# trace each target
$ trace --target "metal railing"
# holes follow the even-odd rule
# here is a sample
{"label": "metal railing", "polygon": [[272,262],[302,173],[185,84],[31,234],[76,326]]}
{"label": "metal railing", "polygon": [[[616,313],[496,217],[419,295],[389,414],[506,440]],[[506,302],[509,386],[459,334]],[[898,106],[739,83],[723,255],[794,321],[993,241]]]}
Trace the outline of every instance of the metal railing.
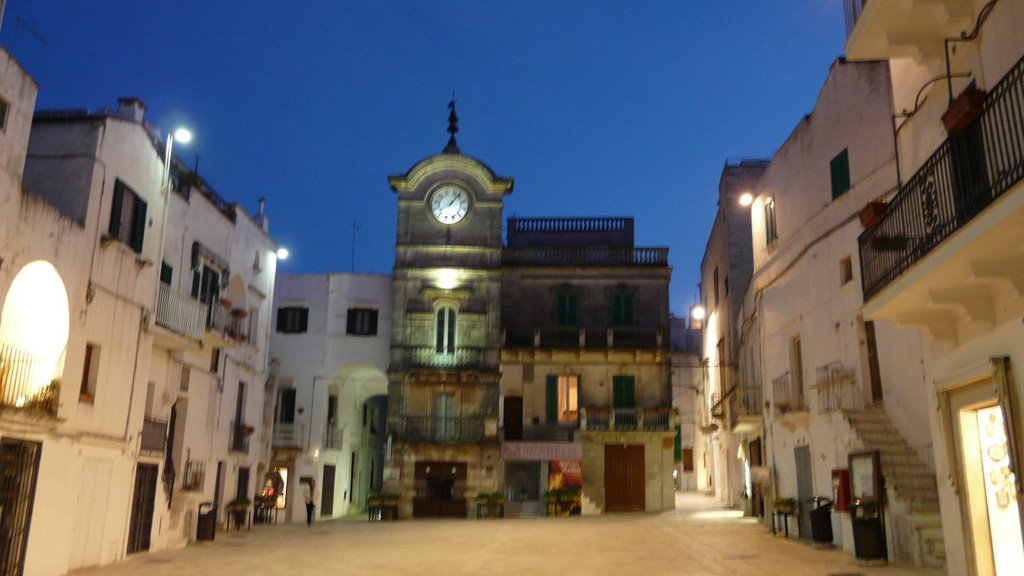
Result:
{"label": "metal railing", "polygon": [[249,453],[249,440],[254,431],[253,427],[244,423],[239,423],[233,422],[231,428],[231,436],[230,451],[235,452]]}
{"label": "metal railing", "polygon": [[847,37],[851,34],[856,24],[856,23],[863,11],[864,7],[868,2],[868,0],[844,0],[844,18]]}
{"label": "metal railing", "polygon": [[405,441],[416,442],[459,443],[480,442],[483,438],[483,419],[478,416],[455,417],[415,416],[402,416],[402,436]]}
{"label": "metal railing", "polygon": [[164,327],[198,341],[202,339],[205,332],[205,320],[207,316],[207,305],[172,287],[167,284],[161,282],[159,288],[156,313],[156,323]]}
{"label": "metal railing", "polygon": [[481,347],[458,346],[454,352],[437,352],[435,347],[429,346],[421,346],[419,347],[406,347],[406,362],[409,367],[447,367],[478,366],[483,363],[485,356],[485,349]]}
{"label": "metal railing", "polygon": [[673,411],[667,405],[658,407],[638,408],[618,408],[596,407],[584,408],[581,410],[580,429],[588,431],[633,431],[637,430],[654,431],[665,431],[670,429],[673,424]]}
{"label": "metal railing", "polygon": [[542,266],[559,265],[602,266],[668,266],[668,248],[572,248],[536,247],[534,248],[507,248],[502,251],[502,263],[508,265],[533,265]]}
{"label": "metal railing", "polygon": [[510,233],[567,233],[582,232],[586,233],[599,232],[620,232],[632,229],[634,219],[623,217],[586,217],[578,218],[543,217],[539,218],[508,218],[508,225]]}
{"label": "metal railing", "polygon": [[272,448],[286,449],[287,448],[300,448],[304,447],[304,441],[305,437],[303,424],[290,422],[275,422],[273,427]]}
{"label": "metal railing", "polygon": [[789,412],[806,411],[804,396],[801,384],[798,379],[792,378],[790,372],[786,371],[784,374],[772,380],[774,404],[777,415],[783,415]]}
{"label": "metal railing", "polygon": [[656,327],[623,327],[613,327],[609,329],[609,336],[608,347],[617,349],[630,348],[657,348],[662,346],[662,336],[660,328]]}
{"label": "metal railing", "polygon": [[192,460],[188,460],[185,465],[182,478],[182,483],[181,487],[182,491],[190,492],[203,491],[205,480],[205,469],[206,463]]}
{"label": "metal railing", "polygon": [[763,391],[761,387],[757,386],[738,386],[730,399],[731,403],[732,414],[739,416],[761,416],[763,413]]}
{"label": "metal railing", "polygon": [[839,362],[835,361],[817,368],[816,372],[817,378],[815,387],[817,392],[819,415],[840,410],[849,410],[859,408],[863,404],[861,396],[856,386],[855,370],[846,368]]}
{"label": "metal railing", "polygon": [[251,321],[246,311],[238,309],[230,309],[220,306],[214,305],[212,314],[210,316],[210,322],[209,327],[221,333],[226,337],[237,342],[244,342],[248,341],[250,333]]}
{"label": "metal railing", "polygon": [[535,346],[543,348],[579,348],[584,346],[586,341],[585,330],[574,326],[557,326],[553,327],[540,327],[535,329]]}
{"label": "metal railing", "polygon": [[987,93],[981,114],[962,134],[948,138],[893,197],[876,226],[863,232],[858,239],[865,301],[870,299],[973,218],[1024,177],[1024,58]]}
{"label": "metal railing", "polygon": [[152,454],[161,454],[165,451],[167,428],[167,421],[146,417],[143,422],[143,426],[140,441],[140,451]]}
{"label": "metal railing", "polygon": [[340,449],[343,445],[343,430],[339,428],[335,425],[329,425],[324,429],[323,436],[323,447],[326,449]]}
{"label": "metal railing", "polygon": [[524,425],[522,431],[522,441],[548,441],[571,442],[574,440],[576,430],[578,430],[578,422],[570,422],[572,423],[541,425]]}
{"label": "metal railing", "polygon": [[542,326],[524,330],[505,330],[504,341],[506,346],[515,348],[608,349],[660,348],[665,344],[661,328],[656,326],[585,327],[569,326]]}
{"label": "metal railing", "polygon": [[52,415],[56,415],[59,405],[61,380],[63,369],[63,356],[56,361],[45,359],[9,344],[0,343],[0,405]]}

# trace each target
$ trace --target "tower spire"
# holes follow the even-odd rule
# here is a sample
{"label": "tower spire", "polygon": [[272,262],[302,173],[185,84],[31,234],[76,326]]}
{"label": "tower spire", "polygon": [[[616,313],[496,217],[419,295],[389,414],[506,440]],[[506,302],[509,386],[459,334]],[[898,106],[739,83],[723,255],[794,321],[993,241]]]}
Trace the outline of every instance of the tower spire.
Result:
{"label": "tower spire", "polygon": [[455,134],[459,131],[458,124],[458,117],[456,111],[456,101],[454,92],[453,91],[452,98],[448,104],[449,113],[447,130],[450,134],[449,140],[443,152],[446,154],[461,154],[461,151],[458,146],[456,141]]}

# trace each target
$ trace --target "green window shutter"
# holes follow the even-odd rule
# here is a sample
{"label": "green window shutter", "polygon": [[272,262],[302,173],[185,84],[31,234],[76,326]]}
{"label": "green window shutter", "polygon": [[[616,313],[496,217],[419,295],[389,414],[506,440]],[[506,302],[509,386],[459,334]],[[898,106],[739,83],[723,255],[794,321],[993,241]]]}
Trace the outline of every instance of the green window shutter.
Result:
{"label": "green window shutter", "polygon": [[682,461],[682,455],[681,432],[681,425],[675,425],[674,448],[674,461],[678,463],[678,462]]}
{"label": "green window shutter", "polygon": [[848,149],[845,149],[830,161],[830,165],[832,189],[832,198],[836,199],[851,188],[848,153]]}
{"label": "green window shutter", "polygon": [[119,238],[120,232],[121,215],[122,211],[124,192],[122,182],[116,181],[113,193],[108,231],[109,235],[114,238]]}
{"label": "green window shutter", "polygon": [[547,424],[557,424],[558,420],[558,375],[548,375],[546,381],[546,420]]}
{"label": "green window shutter", "polygon": [[633,376],[613,376],[613,408],[635,408],[635,381]]}
{"label": "green window shutter", "polygon": [[635,324],[635,294],[632,292],[623,293],[623,301],[622,305],[623,313],[623,320],[622,325],[631,326]]}
{"label": "green window shutter", "polygon": [[579,299],[577,294],[566,292],[561,292],[556,294],[556,321],[559,326],[574,326],[579,324]]}
{"label": "green window shutter", "polygon": [[141,253],[143,249],[146,225],[147,203],[140,198],[136,198],[135,203],[130,242],[130,245],[135,252]]}

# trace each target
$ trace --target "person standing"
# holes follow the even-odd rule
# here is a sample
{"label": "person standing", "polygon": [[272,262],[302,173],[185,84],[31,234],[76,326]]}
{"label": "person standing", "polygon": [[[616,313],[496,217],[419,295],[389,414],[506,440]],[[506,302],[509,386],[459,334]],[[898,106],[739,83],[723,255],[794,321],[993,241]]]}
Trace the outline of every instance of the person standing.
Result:
{"label": "person standing", "polygon": [[304,482],[302,486],[302,493],[306,508],[306,513],[307,527],[312,525],[316,494],[315,481],[311,479],[307,482]]}

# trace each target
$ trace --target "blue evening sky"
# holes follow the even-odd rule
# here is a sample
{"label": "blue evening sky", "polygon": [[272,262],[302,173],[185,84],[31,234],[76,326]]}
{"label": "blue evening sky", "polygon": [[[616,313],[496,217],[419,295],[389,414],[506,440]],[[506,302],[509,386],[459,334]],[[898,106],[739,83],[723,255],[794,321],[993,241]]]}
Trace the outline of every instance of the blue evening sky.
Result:
{"label": "blue evening sky", "polygon": [[221,195],[255,213],[258,197],[266,197],[272,237],[293,253],[283,272],[350,271],[353,223],[357,223],[354,269],[358,272],[391,272],[397,204],[386,179],[445,147],[448,99],[457,92],[461,149],[517,183],[506,204],[505,216],[634,216],[638,246],[668,246],[673,270],[671,311],[682,316],[696,297],[700,262],[716,208],[718,179],[726,159],[770,156],[812,107],[830,64],[843,51],[844,33],[841,0],[601,1],[410,1],[8,0],[0,41],[40,84],[37,109],[114,107],[118,96],[138,96],[148,105],[147,119],[166,131],[179,124],[189,125],[196,136],[190,146],[175,148],[190,165],[200,155],[199,171]]}

